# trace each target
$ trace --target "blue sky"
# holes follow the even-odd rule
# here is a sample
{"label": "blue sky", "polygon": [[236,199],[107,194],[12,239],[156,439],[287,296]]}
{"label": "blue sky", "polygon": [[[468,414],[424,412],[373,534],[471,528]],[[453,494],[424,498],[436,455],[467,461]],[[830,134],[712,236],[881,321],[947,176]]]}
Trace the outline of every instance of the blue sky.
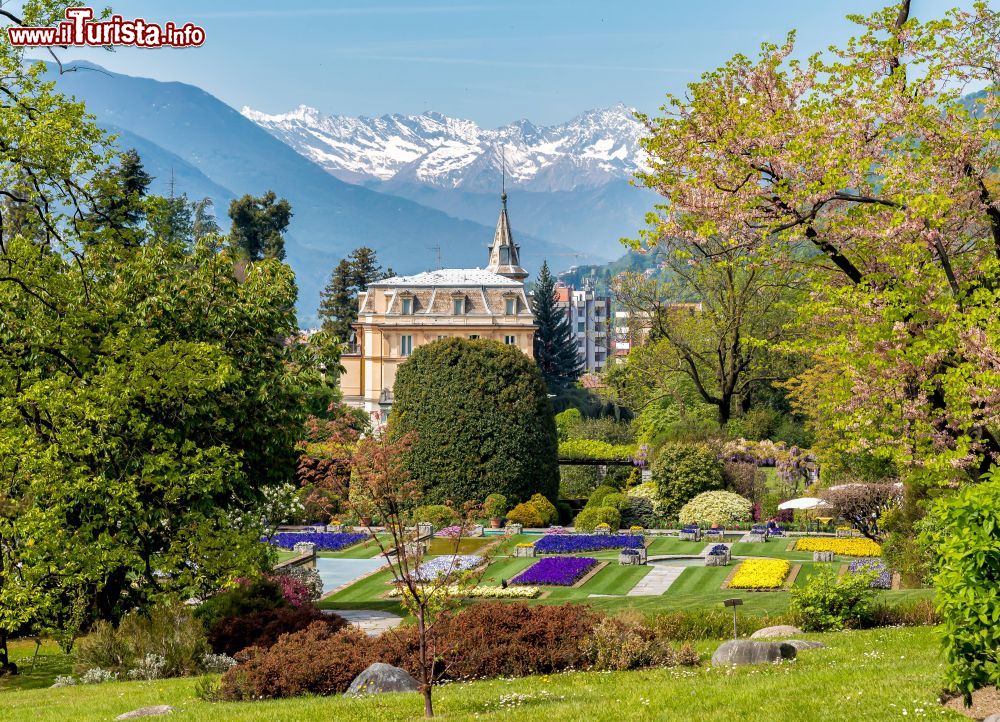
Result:
{"label": "blue sky", "polygon": [[[392,0],[391,4],[373,1],[206,2],[202,0],[124,0],[111,4],[118,14],[155,21],[195,22],[206,29],[207,41],[203,48],[178,50],[70,50],[64,57],[83,57],[118,72],[197,84],[236,108],[246,105],[274,114],[303,103],[333,114],[362,115],[433,110],[493,127],[522,118],[545,124],[564,121],[584,110],[623,102],[646,111],[656,110],[667,92],[679,93],[703,71],[717,67],[736,52],[754,53],[762,40],[780,41],[789,29],[797,29],[800,56],[846,40],[855,28],[845,17],[849,13],[866,14],[886,4],[884,0],[787,0],[617,1],[566,0],[507,2]],[[941,16],[951,5],[970,6],[969,0],[913,0],[913,14],[923,19]]]}

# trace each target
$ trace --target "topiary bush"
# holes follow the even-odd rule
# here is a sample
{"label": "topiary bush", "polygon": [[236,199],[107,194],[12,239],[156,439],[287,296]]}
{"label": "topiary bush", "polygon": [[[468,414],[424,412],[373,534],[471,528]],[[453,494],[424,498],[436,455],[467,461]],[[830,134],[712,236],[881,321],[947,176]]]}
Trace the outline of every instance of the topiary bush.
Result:
{"label": "topiary bush", "polygon": [[558,511],[555,506],[551,501],[542,495],[536,493],[530,498],[529,503],[534,506],[538,510],[544,525],[553,525],[558,521],[559,515]]}
{"label": "topiary bush", "polygon": [[679,512],[679,521],[683,524],[715,524],[723,527],[736,523],[749,521],[752,515],[753,505],[749,500],[735,493],[724,491],[712,491],[699,494],[683,506]]}
{"label": "topiary bush", "polygon": [[535,505],[528,502],[522,502],[507,513],[507,518],[508,522],[518,523],[525,527],[538,528],[546,525],[538,509]]}
{"label": "topiary bush", "polygon": [[506,513],[508,509],[508,500],[503,494],[493,493],[486,497],[483,503],[483,513],[488,518],[502,518]]}
{"label": "topiary bush", "polygon": [[616,492],[605,496],[600,505],[602,506],[613,508],[623,513],[629,506],[629,501],[626,495],[619,492]]}
{"label": "topiary bush", "polygon": [[414,523],[429,522],[437,529],[443,528],[451,525],[455,523],[459,520],[459,516],[455,509],[449,506],[442,504],[432,504],[418,507],[410,514]]}
{"label": "topiary bush", "polygon": [[621,524],[621,515],[618,510],[611,507],[596,506],[592,507],[587,507],[579,513],[574,521],[574,526],[577,531],[592,531],[600,524],[605,523],[609,525],[613,531],[618,530]]}
{"label": "topiary bush", "polygon": [[694,444],[675,443],[662,446],[651,466],[652,477],[657,486],[659,498],[664,513],[668,516],[676,515],[684,504],[702,492],[718,490],[723,487],[722,463],[714,449],[706,444]]}
{"label": "topiary bush", "polygon": [[603,501],[608,495],[618,493],[618,489],[613,486],[607,485],[600,485],[590,495],[587,500],[586,507],[596,507],[603,506]]}
{"label": "topiary bush", "polygon": [[389,436],[395,440],[412,431],[416,437],[406,460],[413,479],[423,486],[425,498],[433,502],[448,500],[460,507],[464,502],[481,500],[489,493],[502,493],[510,501],[527,499],[536,491],[550,499],[558,496],[557,436],[552,407],[536,362],[515,347],[494,341],[451,338],[420,346],[398,370],[393,391],[395,400],[389,423]]}

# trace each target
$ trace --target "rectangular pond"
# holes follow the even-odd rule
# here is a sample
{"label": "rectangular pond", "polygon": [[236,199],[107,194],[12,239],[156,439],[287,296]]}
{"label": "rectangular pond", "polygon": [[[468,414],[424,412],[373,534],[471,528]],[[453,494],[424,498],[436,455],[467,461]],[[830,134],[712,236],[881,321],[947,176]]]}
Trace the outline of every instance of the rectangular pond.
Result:
{"label": "rectangular pond", "polygon": [[350,584],[385,565],[384,557],[378,556],[373,558],[363,559],[316,557],[316,567],[322,581],[324,594],[344,585]]}

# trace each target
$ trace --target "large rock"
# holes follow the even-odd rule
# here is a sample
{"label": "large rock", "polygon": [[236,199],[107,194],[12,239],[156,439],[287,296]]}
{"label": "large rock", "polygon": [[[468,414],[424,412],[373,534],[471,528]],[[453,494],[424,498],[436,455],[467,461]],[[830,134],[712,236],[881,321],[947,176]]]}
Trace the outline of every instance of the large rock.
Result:
{"label": "large rock", "polygon": [[716,650],[711,659],[711,663],[717,666],[773,663],[795,658],[796,650],[794,646],[780,642],[766,642],[747,640],[732,640],[724,643]]}
{"label": "large rock", "polygon": [[390,692],[410,692],[419,690],[419,682],[411,675],[403,669],[388,664],[376,662],[372,664],[355,678],[345,694],[349,696],[360,696]]}
{"label": "large rock", "polygon": [[783,643],[793,646],[798,651],[813,649],[828,648],[827,645],[817,641],[812,641],[793,639],[788,640],[783,640]]}
{"label": "large rock", "polygon": [[171,713],[175,710],[171,705],[156,705],[136,709],[122,714],[115,718],[117,720],[123,720],[163,715]]}
{"label": "large rock", "polygon": [[750,635],[750,639],[774,638],[795,636],[803,633],[801,629],[791,625],[778,625],[760,629],[754,632]]}

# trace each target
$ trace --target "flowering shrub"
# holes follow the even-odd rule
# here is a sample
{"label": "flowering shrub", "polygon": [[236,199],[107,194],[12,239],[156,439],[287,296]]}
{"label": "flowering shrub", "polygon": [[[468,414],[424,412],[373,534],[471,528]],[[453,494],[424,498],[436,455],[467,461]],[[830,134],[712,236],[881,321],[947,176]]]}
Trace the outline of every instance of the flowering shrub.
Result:
{"label": "flowering shrub", "polygon": [[878,592],[870,586],[875,572],[868,570],[860,570],[855,574],[848,574],[838,578],[828,566],[810,577],[804,585],[792,588],[789,610],[796,618],[798,624],[804,631],[820,631],[864,626],[873,618]]}
{"label": "flowering shrub", "polygon": [[891,589],[891,573],[884,563],[881,559],[859,559],[851,562],[848,568],[848,573],[852,574],[873,573],[877,576],[871,581],[871,587],[878,589]]}
{"label": "flowering shrub", "polygon": [[460,525],[451,525],[435,532],[435,536],[454,539],[460,537],[463,532],[463,527]]}
{"label": "flowering shrub", "polygon": [[[317,570],[303,567],[292,567],[279,573],[265,576],[265,578],[274,583],[280,588],[282,595],[289,604],[294,607],[300,607],[308,605],[322,595],[322,581]],[[241,580],[241,583],[249,583],[249,580]]]}
{"label": "flowering shrub", "polygon": [[444,574],[453,574],[471,570],[482,564],[485,560],[477,555],[444,555],[421,563],[414,573],[416,579],[428,581],[435,579]]}
{"label": "flowering shrub", "polygon": [[790,565],[788,561],[775,559],[749,559],[741,563],[730,582],[729,587],[733,589],[772,589],[781,587],[790,570]]}
{"label": "flowering shrub", "polygon": [[565,586],[571,586],[593,568],[597,563],[597,559],[584,557],[551,557],[542,559],[511,580],[512,584],[541,584]]}
{"label": "flowering shrub", "polygon": [[820,551],[829,551],[839,555],[862,557],[881,557],[881,546],[872,540],[861,538],[855,539],[833,538],[802,538],[797,541],[795,549],[799,551],[815,552]]}
{"label": "flowering shrub", "polygon": [[[436,593],[448,596],[482,599],[531,599],[537,597],[541,590],[535,586],[509,586],[505,588],[497,586],[482,586],[462,587],[454,585],[439,588]],[[395,588],[389,592],[389,597],[397,597],[402,595],[400,588]]]}
{"label": "flowering shrub", "polygon": [[271,544],[283,549],[292,549],[296,543],[307,542],[315,544],[316,551],[338,551],[358,543],[366,539],[367,535],[363,533],[335,532],[281,532],[274,534],[270,541]]}
{"label": "flowering shrub", "polygon": [[545,535],[534,544],[537,553],[562,554],[625,548],[638,548],[643,546],[644,540],[643,536],[634,534],[611,534],[607,535],[585,534],[578,534],[574,535]]}
{"label": "flowering shrub", "polygon": [[680,509],[679,516],[680,522],[686,524],[715,524],[723,526],[743,521],[748,521],[751,517],[752,503],[748,500],[735,493],[724,491],[710,491],[699,494],[689,501]]}

